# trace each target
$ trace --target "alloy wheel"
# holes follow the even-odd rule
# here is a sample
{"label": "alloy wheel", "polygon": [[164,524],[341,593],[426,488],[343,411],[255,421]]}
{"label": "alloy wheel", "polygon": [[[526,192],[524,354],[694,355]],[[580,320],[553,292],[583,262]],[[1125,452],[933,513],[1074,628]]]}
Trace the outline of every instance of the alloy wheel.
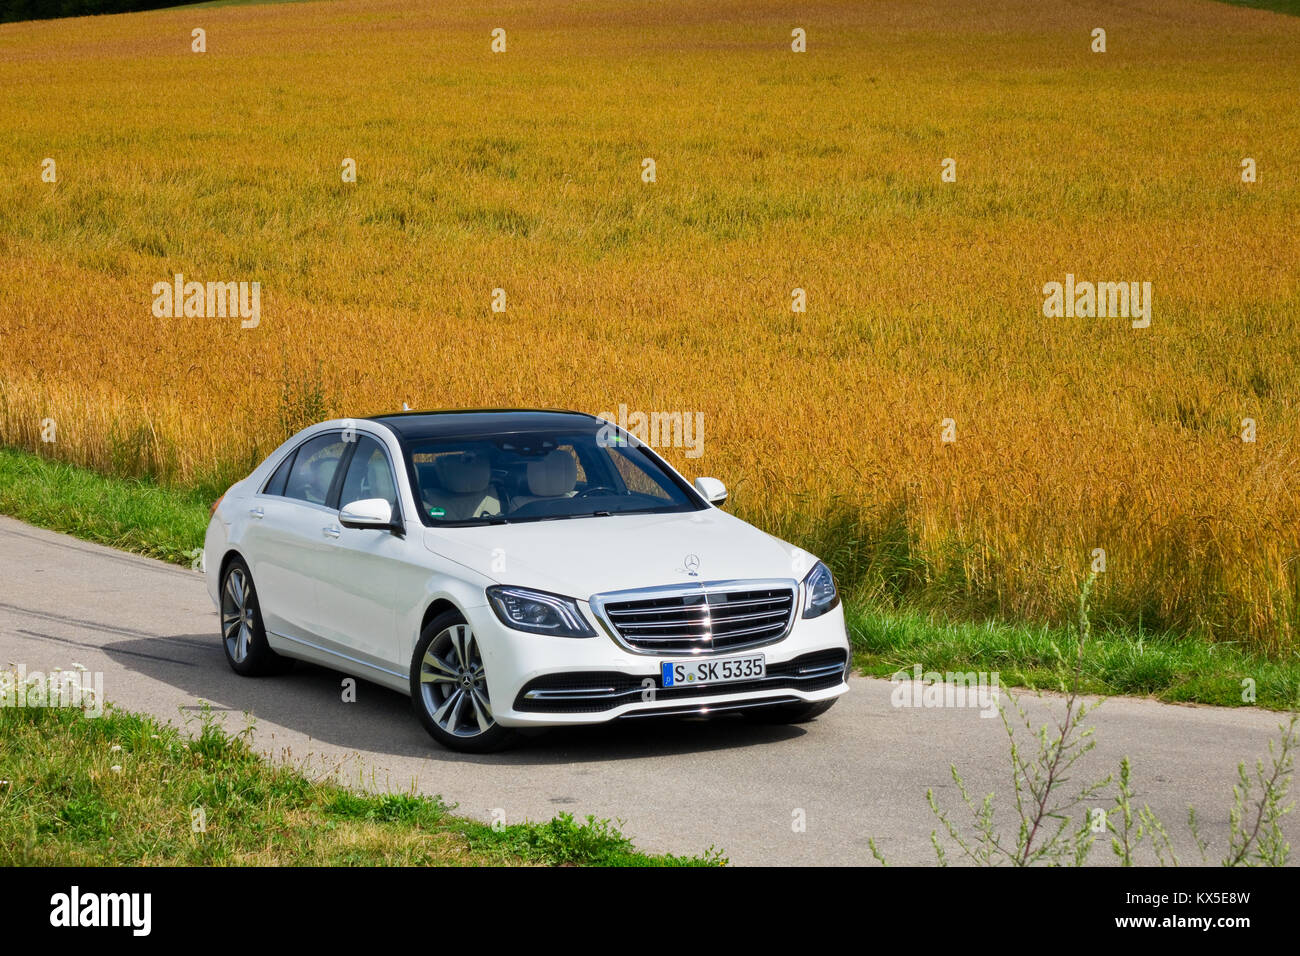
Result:
{"label": "alloy wheel", "polygon": [[420,688],[423,704],[434,723],[445,733],[458,737],[475,737],[492,729],[496,725],[491,708],[484,666],[474,634],[467,625],[459,624],[444,628],[429,644],[420,664]]}
{"label": "alloy wheel", "polygon": [[228,573],[222,599],[222,632],[231,659],[237,663],[245,662],[249,654],[253,637],[255,608],[251,585],[242,567],[233,567]]}

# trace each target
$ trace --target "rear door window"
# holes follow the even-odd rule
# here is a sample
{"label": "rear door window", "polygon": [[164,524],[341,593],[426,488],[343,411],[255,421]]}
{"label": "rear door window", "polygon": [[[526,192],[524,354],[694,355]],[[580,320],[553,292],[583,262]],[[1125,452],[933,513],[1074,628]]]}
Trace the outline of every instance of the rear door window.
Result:
{"label": "rear door window", "polygon": [[340,433],[329,433],[312,439],[299,448],[289,473],[284,493],[286,497],[320,505],[326,504],[343,455],[348,446],[343,440]]}

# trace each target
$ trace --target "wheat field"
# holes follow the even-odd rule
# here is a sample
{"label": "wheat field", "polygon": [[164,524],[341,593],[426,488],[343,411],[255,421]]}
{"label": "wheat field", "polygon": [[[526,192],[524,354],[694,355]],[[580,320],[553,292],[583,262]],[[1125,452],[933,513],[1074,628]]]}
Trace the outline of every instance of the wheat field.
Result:
{"label": "wheat field", "polygon": [[[740,514],[822,552],[857,598],[975,616],[1065,620],[1099,547],[1106,552],[1093,603],[1105,623],[1202,632],[1273,654],[1296,654],[1300,606],[1300,372],[1300,111],[1300,20],[1201,0],[821,2],[406,3],[343,0],[191,9],[0,26],[0,441],[111,472],[220,489],[308,420],[414,408],[532,406],[702,413],[703,456],[663,450],[686,474],[722,477]],[[187,280],[260,282],[261,319],[154,316],[152,287],[180,272]],[[1119,317],[1045,317],[1043,286],[1066,278],[1152,284],[1150,327]],[[1258,181],[1242,182],[1242,159],[1255,159]],[[193,28],[206,30],[206,53],[191,51]],[[793,28],[806,30],[807,52],[791,50]],[[791,310],[793,289],[806,290],[807,312]],[[506,52],[491,51],[493,29],[506,30]],[[1090,49],[1096,27],[1106,30],[1106,52]],[[343,159],[356,160],[356,182],[343,182]]]}

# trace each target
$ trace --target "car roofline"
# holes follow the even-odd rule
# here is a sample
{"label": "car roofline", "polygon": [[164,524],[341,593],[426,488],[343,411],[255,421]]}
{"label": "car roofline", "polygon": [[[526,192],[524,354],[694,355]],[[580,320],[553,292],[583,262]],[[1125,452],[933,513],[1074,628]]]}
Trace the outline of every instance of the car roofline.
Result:
{"label": "car roofline", "polygon": [[599,421],[604,421],[597,416],[587,412],[561,408],[529,407],[485,407],[481,408],[460,408],[417,410],[407,409],[400,411],[364,416],[364,420],[381,422],[389,418],[470,414],[507,414],[530,413],[566,415],[579,416]]}
{"label": "car roofline", "polygon": [[510,409],[499,408],[495,409],[456,409],[428,412],[409,410],[397,413],[369,417],[363,420],[384,428],[396,436],[404,446],[409,442],[441,437],[455,437],[468,431],[467,426],[477,418],[475,425],[481,426],[483,434],[520,434],[542,432],[558,427],[585,427],[610,423],[590,413],[569,410],[528,408]]}

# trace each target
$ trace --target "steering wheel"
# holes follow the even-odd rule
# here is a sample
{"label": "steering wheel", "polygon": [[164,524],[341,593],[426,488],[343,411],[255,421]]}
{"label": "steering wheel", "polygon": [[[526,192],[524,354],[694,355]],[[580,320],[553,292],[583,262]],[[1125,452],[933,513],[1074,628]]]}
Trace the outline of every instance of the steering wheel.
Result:
{"label": "steering wheel", "polygon": [[606,486],[597,486],[590,486],[576,493],[575,498],[585,498],[595,496],[599,494],[608,495],[614,495],[618,493],[615,490]]}

